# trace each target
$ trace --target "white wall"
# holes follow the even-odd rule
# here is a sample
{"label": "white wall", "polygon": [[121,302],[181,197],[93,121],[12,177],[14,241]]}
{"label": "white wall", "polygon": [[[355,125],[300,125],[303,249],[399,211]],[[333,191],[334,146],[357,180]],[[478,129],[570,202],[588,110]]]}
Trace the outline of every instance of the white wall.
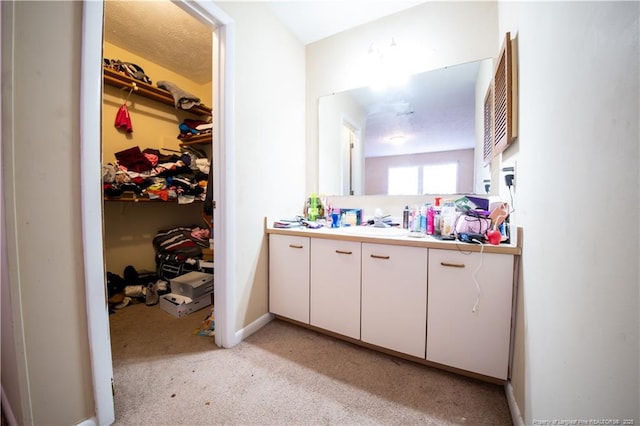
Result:
{"label": "white wall", "polygon": [[304,201],[305,152],[304,139],[304,46],[276,20],[269,8],[262,2],[216,2],[235,22],[236,35],[235,52],[235,171],[236,229],[229,230],[229,238],[235,238],[236,254],[236,331],[268,312],[268,261],[264,231],[264,217],[290,216],[294,212],[301,211]]}
{"label": "white wall", "polygon": [[[12,317],[10,323],[3,322],[2,384],[4,388],[12,387],[7,394],[19,424],[69,425],[78,423],[94,415],[94,410],[86,313],[81,225],[80,184],[80,106],[80,81],[82,2],[2,2],[3,106],[2,163],[8,265],[3,265],[2,279],[8,281]],[[6,347],[4,326],[13,327],[14,345]],[[5,360],[5,350],[14,352]],[[5,375],[5,368],[12,369],[12,374]]]}
{"label": "white wall", "polygon": [[493,2],[428,2],[423,4],[310,44],[306,48],[306,106],[307,176],[306,189],[307,193],[318,191],[318,97],[367,85],[370,78],[365,67],[367,52],[372,43],[379,45],[389,44],[393,37],[398,46],[408,52],[409,58],[407,71],[412,74],[496,56],[495,40],[497,36],[497,4]]}
{"label": "white wall", "polygon": [[522,321],[516,341],[513,387],[526,424],[535,420],[590,419],[632,419],[640,423],[639,398],[639,294],[638,249],[639,219],[638,131],[639,61],[638,36],[639,2],[588,2],[501,2],[499,6],[500,35],[509,30],[518,37],[520,94],[520,135],[516,144],[503,155],[501,165],[517,164],[515,204],[518,223],[524,227],[520,313]]}

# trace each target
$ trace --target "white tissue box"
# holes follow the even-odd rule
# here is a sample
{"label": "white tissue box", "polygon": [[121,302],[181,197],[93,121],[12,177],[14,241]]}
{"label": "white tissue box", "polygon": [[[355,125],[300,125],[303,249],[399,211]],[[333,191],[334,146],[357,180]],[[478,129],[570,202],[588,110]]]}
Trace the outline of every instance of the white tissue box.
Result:
{"label": "white tissue box", "polygon": [[174,278],[170,280],[171,292],[180,295],[195,299],[210,293],[214,290],[214,279],[213,274],[193,271]]}
{"label": "white tissue box", "polygon": [[160,297],[160,308],[170,314],[178,318],[185,316],[211,305],[212,301],[211,293],[206,294],[198,298],[194,299],[181,295],[172,293],[170,293]]}

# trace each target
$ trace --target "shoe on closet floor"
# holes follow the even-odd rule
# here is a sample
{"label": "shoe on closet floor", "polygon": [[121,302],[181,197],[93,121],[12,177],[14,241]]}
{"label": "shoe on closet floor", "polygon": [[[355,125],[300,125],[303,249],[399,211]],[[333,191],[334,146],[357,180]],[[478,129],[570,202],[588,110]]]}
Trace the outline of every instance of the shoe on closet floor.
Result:
{"label": "shoe on closet floor", "polygon": [[145,301],[146,305],[149,306],[155,305],[155,304],[159,303],[159,297],[157,287],[158,286],[154,283],[149,283],[146,290]]}
{"label": "shoe on closet floor", "polygon": [[114,308],[115,310],[119,310],[129,305],[132,301],[133,300],[129,297],[124,297],[122,301],[118,304],[114,306]]}

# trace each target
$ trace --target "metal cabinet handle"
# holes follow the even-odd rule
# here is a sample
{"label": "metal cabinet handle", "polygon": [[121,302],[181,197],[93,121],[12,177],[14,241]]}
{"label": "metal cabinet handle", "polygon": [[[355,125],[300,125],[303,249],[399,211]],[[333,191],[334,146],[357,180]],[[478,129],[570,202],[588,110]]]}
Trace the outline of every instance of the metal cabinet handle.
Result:
{"label": "metal cabinet handle", "polygon": [[443,266],[450,267],[463,268],[466,266],[463,264],[458,264],[445,262],[441,262],[439,263]]}
{"label": "metal cabinet handle", "polygon": [[304,246],[300,245],[289,244],[290,249],[291,248],[302,249],[303,247]]}
{"label": "metal cabinet handle", "polygon": [[371,258],[382,259],[386,259],[384,260],[390,259],[390,256],[386,255],[386,256],[381,255],[377,255],[371,254],[370,256]]}
{"label": "metal cabinet handle", "polygon": [[335,250],[336,253],[340,254],[344,254],[351,255],[352,253],[352,251],[345,251],[339,250]]}

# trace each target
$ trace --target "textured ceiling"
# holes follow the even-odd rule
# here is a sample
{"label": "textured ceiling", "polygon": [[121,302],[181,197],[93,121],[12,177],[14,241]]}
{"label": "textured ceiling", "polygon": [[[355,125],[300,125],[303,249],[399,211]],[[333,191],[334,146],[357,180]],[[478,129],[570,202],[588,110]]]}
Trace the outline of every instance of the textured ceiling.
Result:
{"label": "textured ceiling", "polygon": [[301,42],[305,45],[352,28],[398,12],[425,2],[425,0],[304,0],[293,1],[266,1],[267,5],[281,22],[292,31]]}
{"label": "textured ceiling", "polygon": [[[104,40],[132,52],[201,84],[211,81],[212,29],[199,21],[168,0],[105,0],[105,17]],[[379,0],[375,1],[353,0],[306,0],[302,1],[264,1],[280,21],[304,44],[319,40],[345,30],[424,2],[424,0]]]}
{"label": "textured ceiling", "polygon": [[[470,148],[473,140],[473,110],[468,108],[473,102],[473,82],[477,68],[462,67],[448,70],[445,78],[438,71],[412,79],[412,88],[398,91],[383,98],[372,99],[374,92],[358,91],[368,113],[367,146],[367,156],[389,155],[389,134],[402,133],[411,137],[402,149],[408,153]],[[210,82],[212,75],[212,29],[168,0],[106,0],[104,35],[106,41],[136,54],[201,84]],[[304,45],[372,20],[424,2],[420,0],[382,0],[374,1],[352,0],[266,1],[269,7],[277,17]],[[425,141],[430,141],[430,147],[419,146]],[[436,99],[442,99],[444,103],[434,106]],[[441,76],[433,82],[434,76]]]}
{"label": "textured ceiling", "polygon": [[[212,28],[194,18],[168,0],[158,0],[148,1],[106,0],[105,7],[104,39],[108,42],[136,54],[201,84],[210,82],[212,75]],[[127,60],[124,58],[108,58],[115,59]]]}

